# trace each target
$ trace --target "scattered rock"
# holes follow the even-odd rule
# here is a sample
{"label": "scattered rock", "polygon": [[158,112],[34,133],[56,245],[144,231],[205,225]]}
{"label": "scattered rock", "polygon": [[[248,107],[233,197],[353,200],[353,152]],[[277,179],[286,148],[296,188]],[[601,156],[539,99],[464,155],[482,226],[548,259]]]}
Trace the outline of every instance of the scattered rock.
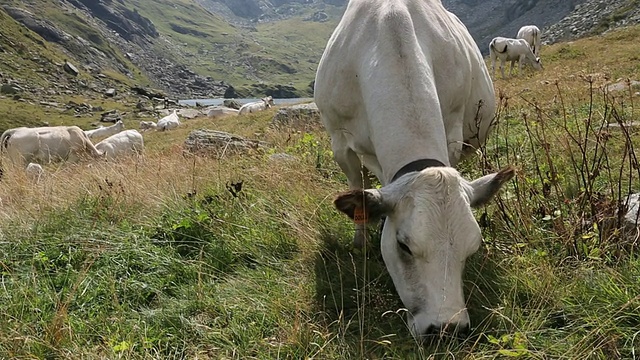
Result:
{"label": "scattered rock", "polygon": [[100,121],[103,122],[109,122],[114,123],[120,120],[122,120],[122,116],[120,112],[116,109],[115,109],[108,111],[101,114],[101,118]]}
{"label": "scattered rock", "polygon": [[177,114],[181,117],[187,119],[193,119],[199,117],[203,115],[203,111],[196,109],[191,109],[185,108],[183,109],[178,109]]}
{"label": "scattered rock", "polygon": [[621,81],[611,84],[607,85],[607,90],[610,92],[614,92],[628,90],[630,86],[631,88],[632,89],[640,87],[640,81],[632,80],[628,81],[630,82],[625,81]]}
{"label": "scattered rock", "polygon": [[10,95],[15,94],[22,91],[21,87],[15,84],[3,84],[0,88],[0,93],[2,94],[6,94]]}
{"label": "scattered rock", "polygon": [[551,44],[563,41],[572,40],[586,36],[599,34],[618,27],[640,23],[640,7],[636,6],[630,6],[629,0],[587,0],[577,4],[571,12],[558,22],[554,22],[549,26],[542,29],[542,39],[543,43]]}
{"label": "scattered rock", "polygon": [[79,73],[78,69],[72,64],[70,62],[66,61],[65,62],[63,66],[64,71],[74,76],[77,76]]}
{"label": "scattered rock", "polygon": [[227,155],[247,152],[253,150],[266,147],[266,143],[256,140],[246,139],[240,136],[224,132],[205,129],[199,129],[191,132],[185,141],[185,149],[192,153],[202,153],[211,154],[220,157]]}
{"label": "scattered rock", "polygon": [[145,88],[137,86],[135,86],[130,89],[136,93],[136,94],[148,97],[150,99],[157,98],[161,99],[165,99],[167,97],[164,93],[157,90]]}
{"label": "scattered rock", "polygon": [[116,89],[112,88],[110,88],[105,91],[105,96],[110,97],[114,97],[116,94]]}
{"label": "scattered rock", "polygon": [[636,238],[640,235],[640,193],[634,193],[636,194],[631,194],[626,198],[627,210],[626,214],[624,216],[624,220],[625,232],[629,237]]}
{"label": "scattered rock", "polygon": [[320,122],[320,114],[316,105],[313,101],[312,103],[300,104],[280,108],[274,116],[271,124],[277,127],[282,126],[300,127],[317,126]]}
{"label": "scattered rock", "polygon": [[231,99],[227,99],[223,101],[223,105],[228,108],[235,109],[239,110],[241,108],[242,104],[241,104],[236,100]]}

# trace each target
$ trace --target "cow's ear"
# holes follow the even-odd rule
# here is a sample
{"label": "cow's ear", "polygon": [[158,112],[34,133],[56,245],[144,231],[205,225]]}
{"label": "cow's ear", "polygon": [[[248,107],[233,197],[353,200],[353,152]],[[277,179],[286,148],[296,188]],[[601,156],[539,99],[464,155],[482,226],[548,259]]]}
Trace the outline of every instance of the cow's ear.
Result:
{"label": "cow's ear", "polygon": [[356,223],[365,223],[379,220],[383,215],[387,215],[393,207],[385,201],[380,190],[372,189],[364,190],[360,189],[345,192],[338,194],[334,200],[334,204],[338,210],[344,213]]}
{"label": "cow's ear", "polygon": [[516,171],[514,167],[509,166],[500,170],[496,173],[489,174],[475,180],[466,184],[465,189],[469,198],[471,207],[477,207],[486,204],[500,189],[504,184],[515,176]]}

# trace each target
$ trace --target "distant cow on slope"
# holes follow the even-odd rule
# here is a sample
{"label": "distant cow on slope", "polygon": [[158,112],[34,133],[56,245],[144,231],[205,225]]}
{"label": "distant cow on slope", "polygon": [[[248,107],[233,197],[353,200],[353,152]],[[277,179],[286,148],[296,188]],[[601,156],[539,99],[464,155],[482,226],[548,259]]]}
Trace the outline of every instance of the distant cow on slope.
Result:
{"label": "distant cow on slope", "polygon": [[519,75],[521,73],[523,63],[527,62],[531,64],[535,70],[540,70],[543,68],[540,59],[534,55],[527,41],[523,39],[515,39],[500,37],[496,37],[489,43],[490,52],[491,66],[494,77],[495,77],[495,65],[496,59],[500,59],[500,67],[502,78],[505,78],[504,69],[504,65],[505,61],[510,61],[511,63],[509,75],[511,76],[512,74],[515,62],[518,62]]}
{"label": "distant cow on slope", "polygon": [[516,36],[516,39],[523,39],[527,41],[536,57],[540,57],[541,41],[541,32],[537,26],[533,25],[527,25],[520,28]]}

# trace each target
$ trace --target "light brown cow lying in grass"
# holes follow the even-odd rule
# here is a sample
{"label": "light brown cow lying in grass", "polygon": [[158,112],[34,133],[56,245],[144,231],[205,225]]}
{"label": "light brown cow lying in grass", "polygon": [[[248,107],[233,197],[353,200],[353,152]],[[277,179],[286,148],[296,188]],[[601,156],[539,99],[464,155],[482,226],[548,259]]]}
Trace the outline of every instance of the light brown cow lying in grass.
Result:
{"label": "light brown cow lying in grass", "polygon": [[45,164],[57,161],[76,161],[82,158],[96,158],[102,156],[102,152],[98,151],[84,131],[76,126],[53,126],[55,127],[21,128],[16,128],[5,131],[0,139],[0,145],[7,153],[12,162],[19,164],[27,164],[31,162]]}

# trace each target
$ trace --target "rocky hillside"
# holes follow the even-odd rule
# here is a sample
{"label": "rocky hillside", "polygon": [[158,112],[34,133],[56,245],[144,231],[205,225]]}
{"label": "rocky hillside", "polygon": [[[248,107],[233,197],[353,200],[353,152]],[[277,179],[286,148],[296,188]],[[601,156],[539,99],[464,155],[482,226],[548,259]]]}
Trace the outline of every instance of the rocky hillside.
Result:
{"label": "rocky hillside", "polygon": [[640,23],[640,1],[636,0],[591,0],[584,3],[577,5],[571,13],[560,21],[543,29],[543,42],[551,44],[556,42],[572,40],[586,36],[605,33],[610,30],[624,26]]}
{"label": "rocky hillside", "polygon": [[[148,85],[180,98],[247,97],[269,95],[276,97],[296,97],[313,95],[311,85],[317,64],[327,40],[344,10],[347,0],[3,0],[0,10],[7,20],[31,30],[38,46],[46,44],[62,54],[62,58],[76,64],[78,72],[94,77],[101,74],[125,83]],[[490,39],[495,36],[514,36],[519,27],[526,24],[536,24],[545,31],[544,41],[551,42],[602,32],[610,28],[638,22],[637,0],[442,0],[445,6],[460,17],[485,53]],[[3,31],[2,35],[11,43],[21,43],[11,32]],[[9,44],[5,51],[16,52]]]}

